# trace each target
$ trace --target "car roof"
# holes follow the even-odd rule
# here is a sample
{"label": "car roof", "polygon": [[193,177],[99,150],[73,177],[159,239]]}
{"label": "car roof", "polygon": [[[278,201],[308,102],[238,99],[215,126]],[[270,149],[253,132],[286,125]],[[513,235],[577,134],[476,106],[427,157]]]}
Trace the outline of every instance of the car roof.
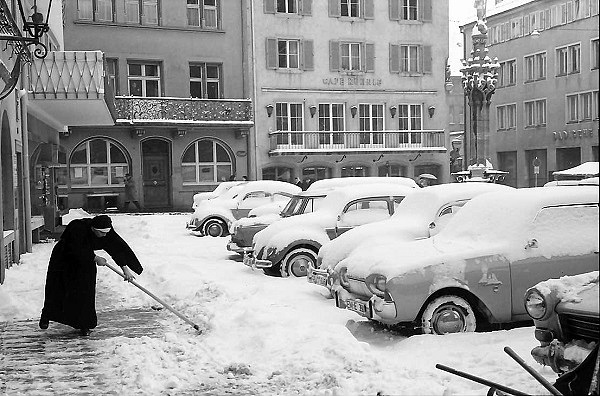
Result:
{"label": "car roof", "polygon": [[402,185],[415,188],[419,187],[413,179],[404,177],[343,177],[341,178],[334,178],[317,180],[311,184],[307,190],[319,189],[328,188],[326,189],[333,188],[365,184],[389,183]]}

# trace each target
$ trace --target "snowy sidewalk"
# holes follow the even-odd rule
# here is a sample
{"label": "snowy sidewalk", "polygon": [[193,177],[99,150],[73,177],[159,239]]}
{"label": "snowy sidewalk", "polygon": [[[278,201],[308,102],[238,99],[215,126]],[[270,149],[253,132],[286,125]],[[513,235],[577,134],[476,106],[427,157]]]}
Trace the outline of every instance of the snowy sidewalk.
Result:
{"label": "snowy sidewalk", "polygon": [[97,349],[98,341],[116,337],[143,337],[157,338],[164,336],[164,331],[158,320],[161,316],[157,311],[138,309],[127,309],[98,312],[99,326],[92,331],[91,335],[86,337],[79,336],[78,331],[67,326],[51,322],[48,330],[40,330],[37,321],[31,320],[0,323],[0,394],[9,395],[106,394],[107,385],[120,382],[120,378],[108,378],[103,367],[109,359],[108,352]]}

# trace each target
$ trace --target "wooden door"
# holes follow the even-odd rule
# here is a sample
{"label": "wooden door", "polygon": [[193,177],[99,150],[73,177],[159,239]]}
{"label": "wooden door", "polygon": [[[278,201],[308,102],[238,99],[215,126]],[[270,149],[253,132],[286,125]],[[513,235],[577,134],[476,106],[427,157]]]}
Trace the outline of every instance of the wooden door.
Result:
{"label": "wooden door", "polygon": [[171,207],[171,183],[170,160],[170,146],[168,142],[158,139],[150,139],[142,143],[142,157],[143,187],[144,207],[148,209],[166,209]]}

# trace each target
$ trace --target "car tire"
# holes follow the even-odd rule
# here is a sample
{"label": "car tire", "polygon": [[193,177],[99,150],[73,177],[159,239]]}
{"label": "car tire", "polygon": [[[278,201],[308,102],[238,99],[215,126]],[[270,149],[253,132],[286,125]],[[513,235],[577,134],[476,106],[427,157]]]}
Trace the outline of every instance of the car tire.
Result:
{"label": "car tire", "polygon": [[474,311],[469,302],[463,298],[455,295],[446,295],[433,299],[427,306],[421,316],[421,323],[423,334],[442,334],[464,332],[475,332],[477,325],[477,319]]}
{"label": "car tire", "polygon": [[208,236],[217,237],[225,236],[228,232],[226,224],[222,220],[213,219],[209,220],[204,223],[203,229],[203,233]]}
{"label": "car tire", "polygon": [[311,264],[315,268],[317,259],[317,253],[308,248],[297,248],[290,251],[283,259],[281,263],[281,276],[286,277],[290,276],[295,277],[305,277],[307,274],[308,268]]}

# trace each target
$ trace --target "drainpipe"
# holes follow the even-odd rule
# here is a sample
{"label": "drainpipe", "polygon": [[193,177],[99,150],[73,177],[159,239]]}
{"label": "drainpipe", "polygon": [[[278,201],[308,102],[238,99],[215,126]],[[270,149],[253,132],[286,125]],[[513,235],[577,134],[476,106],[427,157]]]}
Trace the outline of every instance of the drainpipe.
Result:
{"label": "drainpipe", "polygon": [[20,99],[21,115],[22,146],[23,148],[23,177],[24,199],[25,229],[25,236],[26,252],[32,252],[32,238],[31,215],[30,177],[30,163],[28,138],[28,121],[27,117],[28,101],[28,92],[24,89],[20,89],[17,94],[18,98]]}
{"label": "drainpipe", "polygon": [[[258,132],[256,123],[257,121],[257,85],[256,66],[254,61],[248,63],[252,69],[252,80],[250,84],[252,91],[252,98],[253,116],[254,124],[252,128],[254,133],[248,136],[249,147],[253,147],[251,155],[249,153],[252,169],[255,177],[250,180],[261,180],[262,176],[258,171]],[[255,29],[254,0],[249,0],[250,6],[250,19],[252,51],[252,58],[256,57]]]}

